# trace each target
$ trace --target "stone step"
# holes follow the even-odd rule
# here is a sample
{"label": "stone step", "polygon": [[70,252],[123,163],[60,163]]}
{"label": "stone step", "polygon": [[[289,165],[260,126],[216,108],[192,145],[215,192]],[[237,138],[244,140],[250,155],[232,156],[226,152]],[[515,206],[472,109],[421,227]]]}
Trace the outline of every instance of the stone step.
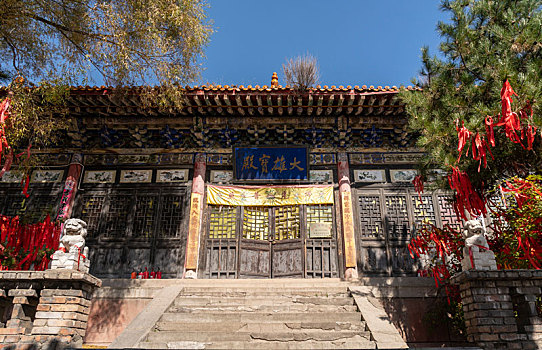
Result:
{"label": "stone step", "polygon": [[281,313],[265,312],[203,312],[197,315],[190,313],[176,313],[166,312],[161,317],[160,322],[280,322],[309,322],[318,320],[322,320],[328,322],[357,322],[361,321],[361,314],[358,312],[330,312],[326,313],[312,312]]}
{"label": "stone step", "polygon": [[[324,278],[314,279],[306,278],[308,279],[292,278],[276,278],[272,279],[264,278],[249,278],[247,279],[178,279],[179,283],[192,286],[196,285],[201,286],[205,286],[209,285],[212,286],[218,284],[226,286],[231,285],[253,286],[256,285],[276,285],[285,286],[289,285],[300,286],[315,286],[338,285],[349,285],[350,283],[346,281],[342,281],[338,278]],[[148,279],[143,281],[149,281]]]}
{"label": "stone step", "polygon": [[195,285],[184,285],[182,286],[184,290],[197,291],[204,290],[218,290],[227,292],[230,291],[281,291],[279,292],[288,291],[302,291],[306,290],[331,292],[333,291],[342,292],[348,290],[348,285],[327,285],[323,286],[317,285],[312,286],[294,285],[269,285],[264,283],[251,285],[222,285],[217,283],[212,285],[205,286]]}
{"label": "stone step", "polygon": [[277,341],[252,341],[248,342],[240,341],[228,341],[205,343],[189,341],[171,342],[142,342],[139,347],[147,349],[256,349],[254,350],[263,349],[376,349],[375,342],[367,340],[362,337],[355,337],[348,340],[324,341],[285,342]]}
{"label": "stone step", "polygon": [[225,297],[233,297],[256,296],[264,297],[269,296],[286,296],[293,297],[297,296],[302,297],[349,297],[350,295],[346,288],[334,288],[333,290],[323,289],[280,289],[275,290],[264,288],[229,288],[225,289],[215,288],[209,288],[193,289],[185,288],[179,293],[179,297],[194,296]]}
{"label": "stone step", "polygon": [[171,306],[168,310],[168,312],[185,313],[203,313],[226,312],[276,312],[315,312],[319,313],[336,312],[353,312],[357,311],[357,306],[351,305],[325,305],[303,304],[296,304],[292,303],[290,304],[262,305],[199,305],[175,306]]}
{"label": "stone step", "polygon": [[239,331],[246,332],[298,332],[308,330],[333,331],[339,330],[362,331],[366,331],[366,325],[364,321],[352,321],[348,322],[338,321],[332,322],[325,320],[319,321],[319,320],[303,322],[277,321],[272,320],[269,322],[180,322],[158,322],[154,328],[157,331],[172,331],[176,330],[191,331],[205,331],[211,329],[218,329],[225,332],[235,332]]}
{"label": "stone step", "polygon": [[370,332],[366,331],[330,331],[326,332],[319,330],[307,330],[303,332],[237,332],[209,331],[205,332],[197,331],[170,331],[150,332],[147,337],[146,341],[151,342],[162,342],[183,341],[206,342],[243,341],[247,342],[254,340],[288,342],[323,341],[350,340],[355,337],[357,338],[361,337],[368,341],[370,340]]}
{"label": "stone step", "polygon": [[299,296],[301,297],[288,296],[260,297],[256,296],[250,297],[239,297],[235,296],[231,297],[227,296],[223,297],[193,296],[183,296],[181,297],[177,297],[174,304],[175,306],[202,305],[218,305],[222,306],[237,305],[268,305],[293,304],[333,305],[337,306],[346,305],[353,305],[353,298],[349,297],[319,297]]}

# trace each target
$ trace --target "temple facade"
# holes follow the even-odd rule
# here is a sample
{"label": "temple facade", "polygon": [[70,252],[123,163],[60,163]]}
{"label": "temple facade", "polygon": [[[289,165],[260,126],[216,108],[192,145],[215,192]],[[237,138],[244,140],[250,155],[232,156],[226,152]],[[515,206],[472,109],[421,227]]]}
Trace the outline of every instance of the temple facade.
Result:
{"label": "temple facade", "polygon": [[417,174],[415,166],[423,151],[415,147],[416,136],[408,133],[406,113],[396,87],[320,87],[303,91],[280,86],[274,78],[270,86],[205,86],[184,88],[183,109],[173,112],[141,107],[140,91],[136,88],[120,93],[106,87],[73,87],[68,102],[72,122],[57,146],[34,153],[42,166],[32,172],[28,199],[21,192],[20,177],[12,170],[0,179],[0,213],[33,222],[48,214],[57,218],[77,217],[88,223],[87,244],[90,248],[91,273],[99,277],[128,278],[133,271],[160,269],[164,278],[267,278],[290,277],[307,278],[417,275],[420,267],[407,248],[408,241],[423,222],[456,225],[455,215],[445,193],[425,192],[420,198],[411,183]]}

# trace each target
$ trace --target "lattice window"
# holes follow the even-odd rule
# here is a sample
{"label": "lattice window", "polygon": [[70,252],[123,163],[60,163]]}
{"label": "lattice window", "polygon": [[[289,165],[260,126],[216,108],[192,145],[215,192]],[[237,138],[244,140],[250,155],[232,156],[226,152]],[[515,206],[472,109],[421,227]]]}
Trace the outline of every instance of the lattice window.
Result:
{"label": "lattice window", "polygon": [[380,196],[359,196],[359,210],[360,218],[361,236],[365,238],[382,238],[384,233],[383,228],[382,216],[380,204]]}
{"label": "lattice window", "polygon": [[14,195],[12,194],[7,196],[5,207],[3,214],[7,216],[13,217],[18,215],[19,217],[25,213],[28,200],[24,195]]}
{"label": "lattice window", "polygon": [[414,222],[418,228],[428,223],[436,226],[436,216],[435,209],[432,196],[421,196],[421,201],[420,196],[416,195],[412,195],[412,200],[414,215]]}
{"label": "lattice window", "polygon": [[100,214],[102,210],[105,200],[105,195],[97,195],[90,194],[82,196],[82,202],[81,219],[87,223],[87,229],[89,237],[98,236],[98,227],[100,218]]}
{"label": "lattice window", "polygon": [[441,195],[437,197],[439,202],[440,215],[443,227],[447,225],[452,228],[456,230],[461,230],[461,225],[456,216],[453,206],[452,201],[451,203],[452,198],[448,196]]}
{"label": "lattice window", "polygon": [[52,195],[46,194],[33,194],[29,201],[28,206],[26,210],[23,215],[26,222],[33,223],[43,221],[48,214],[53,220],[55,218],[57,206],[59,201],[59,196]]}
{"label": "lattice window", "polygon": [[171,238],[178,237],[181,233],[181,229],[182,219],[184,214],[183,210],[184,208],[183,204],[186,197],[179,195],[168,195],[163,197],[162,198],[162,203],[160,213],[159,225],[159,229],[160,237]]}
{"label": "lattice window", "polygon": [[245,207],[243,217],[243,238],[248,239],[263,240],[267,240],[269,236],[269,209],[264,207]]}
{"label": "lattice window", "polygon": [[492,229],[496,226],[504,227],[508,227],[508,225],[502,216],[500,216],[496,213],[514,204],[513,197],[509,196],[507,198],[503,196],[498,192],[488,198],[487,202],[488,212],[491,218],[492,223],[489,225]]}
{"label": "lattice window", "polygon": [[310,223],[326,223],[333,224],[333,206],[329,205],[306,205],[306,211],[307,231],[309,231]]}
{"label": "lattice window", "polygon": [[388,233],[390,238],[399,238],[401,237],[406,238],[408,235],[409,222],[408,218],[407,205],[407,201],[406,196],[402,195],[389,195],[385,197],[386,209],[386,220],[388,228]]}
{"label": "lattice window", "polygon": [[301,237],[300,231],[300,225],[299,206],[281,206],[275,208],[275,240],[298,239]]}
{"label": "lattice window", "polygon": [[152,236],[154,219],[156,207],[158,203],[156,196],[148,195],[139,195],[136,199],[136,210],[134,214],[134,221],[133,236],[136,237],[149,239]]}
{"label": "lattice window", "polygon": [[115,237],[119,238],[124,236],[127,223],[128,214],[131,203],[131,196],[125,195],[110,195],[109,198],[109,207],[106,213],[105,220],[104,231],[104,235],[108,237]]}
{"label": "lattice window", "polygon": [[225,239],[236,238],[237,207],[221,206],[209,206],[210,210],[210,216],[209,220],[210,224],[209,234],[209,238],[214,239]]}

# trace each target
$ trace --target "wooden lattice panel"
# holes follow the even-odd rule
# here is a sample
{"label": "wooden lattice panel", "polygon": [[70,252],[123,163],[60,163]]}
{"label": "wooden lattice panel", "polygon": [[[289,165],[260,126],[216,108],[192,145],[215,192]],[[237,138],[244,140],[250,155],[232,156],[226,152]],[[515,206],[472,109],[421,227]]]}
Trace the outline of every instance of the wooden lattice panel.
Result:
{"label": "wooden lattice panel", "polygon": [[24,195],[18,194],[9,194],[6,199],[4,209],[2,212],[4,215],[12,217],[17,216],[22,216],[26,210],[27,200]]}
{"label": "wooden lattice panel", "polygon": [[162,203],[160,208],[158,236],[162,238],[174,238],[179,237],[182,231],[182,225],[185,207],[183,205],[186,197],[182,195],[167,195],[162,197]]}
{"label": "wooden lattice panel", "polygon": [[245,207],[243,213],[243,239],[264,240],[268,240],[269,236],[269,209],[265,207]]}
{"label": "wooden lattice panel", "polygon": [[408,216],[407,199],[407,195],[385,195],[386,221],[388,229],[389,238],[406,238],[408,235],[409,221]]}
{"label": "wooden lattice panel", "polygon": [[414,221],[417,228],[421,227],[425,224],[429,224],[436,225],[437,222],[436,217],[435,209],[432,196],[421,196],[421,200],[419,195],[412,195],[411,198],[413,207]]}
{"label": "wooden lattice panel", "polygon": [[98,235],[98,226],[100,222],[100,215],[105,201],[106,195],[90,194],[86,194],[82,196],[81,203],[82,201],[81,217],[87,224],[88,237],[94,237]]}
{"label": "wooden lattice panel", "polygon": [[456,215],[451,201],[451,197],[443,195],[439,195],[438,198],[440,213],[441,222],[443,227],[447,225],[452,228],[456,230],[461,230],[461,224]]}
{"label": "wooden lattice panel", "polygon": [[209,206],[210,213],[209,222],[210,222],[209,235],[208,237],[211,239],[231,239],[236,238],[237,207],[219,206],[213,206]]}
{"label": "wooden lattice panel", "polygon": [[380,196],[359,196],[359,208],[360,216],[359,214],[361,233],[361,238],[382,238],[384,234],[382,216],[380,204]]}
{"label": "wooden lattice panel", "polygon": [[306,228],[308,233],[311,222],[312,223],[322,223],[333,224],[333,206],[329,205],[306,205],[306,224],[307,222]]}
{"label": "wooden lattice panel", "polygon": [[136,209],[134,215],[134,226],[132,236],[139,238],[150,239],[153,232],[153,228],[155,212],[157,205],[157,196],[151,195],[139,195],[136,199]]}
{"label": "wooden lattice panel", "polygon": [[107,210],[105,214],[105,220],[103,231],[104,237],[115,238],[121,238],[125,236],[125,232],[129,210],[131,205],[131,200],[130,196],[126,195],[109,195],[109,204]]}
{"label": "wooden lattice panel", "polygon": [[300,223],[299,206],[281,206],[275,208],[275,240],[299,239],[301,235],[300,228]]}

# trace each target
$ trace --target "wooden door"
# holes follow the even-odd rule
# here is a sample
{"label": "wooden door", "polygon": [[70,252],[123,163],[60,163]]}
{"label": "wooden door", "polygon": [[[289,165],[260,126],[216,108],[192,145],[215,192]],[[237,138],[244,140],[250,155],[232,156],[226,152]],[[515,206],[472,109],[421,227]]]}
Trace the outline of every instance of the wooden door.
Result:
{"label": "wooden door", "polygon": [[[313,205],[268,207],[216,206],[211,205],[207,207],[208,219],[208,227],[204,250],[203,276],[207,278],[260,278],[303,277],[314,278],[339,277],[337,233],[334,223],[334,207],[330,205]],[[328,235],[321,231],[308,234],[315,224],[329,228]]]}
{"label": "wooden door", "polygon": [[[335,225],[334,209],[333,205],[304,205],[305,238],[305,251],[306,249],[305,276],[308,278],[314,278],[339,277],[339,270],[337,233]],[[315,225],[328,229],[327,234],[325,229],[315,232]]]}
{"label": "wooden door", "polygon": [[129,278],[131,271],[140,271],[145,268],[160,268],[164,278],[179,277],[182,273],[188,222],[186,212],[188,205],[188,198],[185,187],[153,185],[148,187],[140,186],[136,187],[113,185],[115,186],[94,186],[88,189],[84,187],[79,191],[75,213],[86,222],[88,231],[87,244],[90,249],[91,273],[102,278]]}
{"label": "wooden door", "polygon": [[274,224],[274,230],[272,245],[272,278],[287,277],[304,277],[304,249],[301,219],[301,213],[300,206],[281,206],[274,208],[273,218]]}
{"label": "wooden door", "polygon": [[265,207],[242,207],[242,219],[241,236],[239,242],[239,278],[271,278],[271,250],[272,240],[271,221],[270,219],[273,208]]}

